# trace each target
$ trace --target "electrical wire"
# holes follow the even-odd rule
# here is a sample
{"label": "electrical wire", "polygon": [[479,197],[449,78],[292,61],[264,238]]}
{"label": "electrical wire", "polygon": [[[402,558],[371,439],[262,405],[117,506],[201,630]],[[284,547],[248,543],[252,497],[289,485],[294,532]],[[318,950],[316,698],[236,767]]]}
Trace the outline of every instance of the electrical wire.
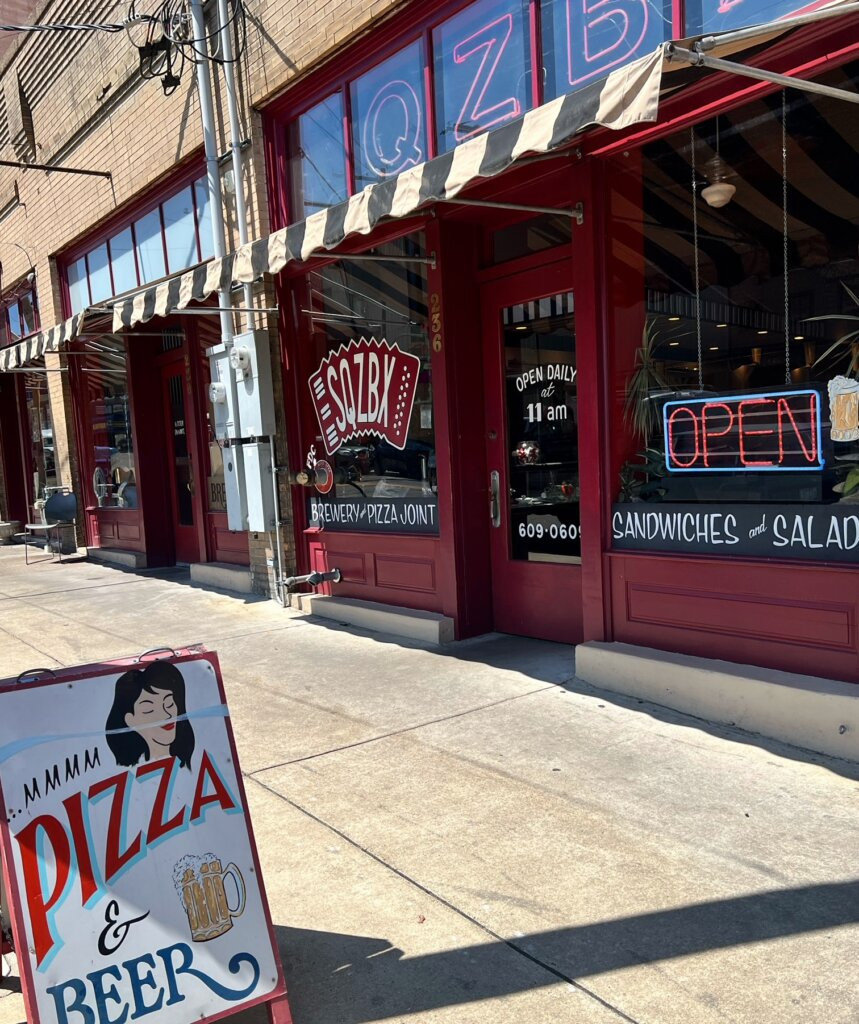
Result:
{"label": "electrical wire", "polygon": [[[220,52],[220,25],[201,38],[194,38],[187,0],[165,0],[151,13],[137,14],[136,0],[131,0],[126,19],[117,23],[59,23],[24,25],[0,24],[0,32],[38,33],[53,32],[103,32],[113,34],[125,31],[140,53],[140,72],[143,79],[160,79],[166,96],[170,94],[179,86],[187,62],[196,65],[205,60],[215,64],[238,63],[242,58],[247,44],[247,14],[243,0],[228,0],[229,16],[225,27],[235,34],[234,56],[228,61]],[[136,41],[132,34],[133,30],[142,26],[146,33]]]}

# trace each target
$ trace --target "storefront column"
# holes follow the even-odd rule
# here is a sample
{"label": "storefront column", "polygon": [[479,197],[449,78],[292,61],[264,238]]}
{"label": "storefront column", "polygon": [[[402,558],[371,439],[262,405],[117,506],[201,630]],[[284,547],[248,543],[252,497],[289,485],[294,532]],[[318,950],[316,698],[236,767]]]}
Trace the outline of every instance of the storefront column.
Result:
{"label": "storefront column", "polygon": [[[492,628],[488,535],[489,523],[489,489],[484,428],[484,385],[479,294],[475,279],[481,233],[474,225],[443,220],[430,222],[427,227],[427,249],[439,255],[438,269],[428,271],[430,336],[433,353],[438,465],[441,539],[452,538],[445,548],[449,570],[455,579],[456,605],[447,613],[456,615],[458,637],[462,638],[482,633]],[[438,330],[432,324],[436,314]]]}
{"label": "storefront column", "polygon": [[604,555],[607,544],[607,524],[611,498],[606,479],[610,435],[609,428],[606,361],[608,347],[605,278],[607,244],[610,228],[598,161],[590,160],[577,165],[573,178],[572,202],[582,202],[584,211],[583,223],[574,229],[574,288],[576,311],[577,369],[581,486],[580,512],[581,516],[583,640],[602,640],[610,639],[608,584]]}

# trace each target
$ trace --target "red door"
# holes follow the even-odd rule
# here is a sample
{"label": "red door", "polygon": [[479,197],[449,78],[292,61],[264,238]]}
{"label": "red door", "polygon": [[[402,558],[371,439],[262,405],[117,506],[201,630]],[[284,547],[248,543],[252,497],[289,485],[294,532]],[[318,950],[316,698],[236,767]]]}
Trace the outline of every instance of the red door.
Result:
{"label": "red door", "polygon": [[165,460],[170,502],[176,561],[188,563],[201,561],[201,554],[199,536],[195,521],[195,498],[196,482],[193,464],[190,426],[188,422],[185,365],[183,360],[171,361],[162,367],[162,380],[166,425],[167,448]]}
{"label": "red door", "polygon": [[500,631],[571,643],[582,640],[581,556],[579,502],[578,408],[576,385],[575,319],[570,259],[564,262],[488,283],[481,290],[486,393],[492,591],[495,628]]}

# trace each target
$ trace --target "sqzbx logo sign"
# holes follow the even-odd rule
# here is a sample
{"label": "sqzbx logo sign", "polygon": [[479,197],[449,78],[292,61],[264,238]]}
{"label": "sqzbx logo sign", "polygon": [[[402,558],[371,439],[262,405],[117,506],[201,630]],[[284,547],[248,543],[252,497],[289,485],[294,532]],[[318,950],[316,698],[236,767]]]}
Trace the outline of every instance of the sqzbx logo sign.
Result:
{"label": "sqzbx logo sign", "polygon": [[327,452],[333,455],[348,439],[372,432],[401,451],[405,446],[415,398],[421,359],[384,340],[362,339],[349,342],[327,356],[309,380],[312,399]]}

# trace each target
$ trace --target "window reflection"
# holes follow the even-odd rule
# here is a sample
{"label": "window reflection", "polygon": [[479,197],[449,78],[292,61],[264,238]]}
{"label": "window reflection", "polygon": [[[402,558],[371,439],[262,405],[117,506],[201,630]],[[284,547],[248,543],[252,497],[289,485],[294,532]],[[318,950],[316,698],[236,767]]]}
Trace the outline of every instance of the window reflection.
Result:
{"label": "window reflection", "polygon": [[517,117],[533,105],[530,52],[531,44],[527,4],[519,0],[480,0],[444,23],[432,33],[435,64],[436,126],[439,152],[444,152],[473,137]]}
{"label": "window reflection", "polygon": [[[336,487],[324,501],[383,502],[410,501],[409,515],[424,515],[425,532],[437,532],[436,501],[437,482],[430,345],[427,330],[426,268],[397,262],[398,258],[424,255],[423,236],[413,235],[372,249],[373,254],[392,257],[390,262],[368,263],[343,259],[308,275],[308,300],[302,312],[311,321],[313,353],[308,362],[311,376],[329,355],[346,346],[349,354],[359,339],[383,340],[407,356],[394,355],[389,365],[384,352],[378,356],[380,372],[374,378],[370,357],[358,360],[355,379],[349,383],[346,359],[334,363],[331,378],[343,418],[373,423],[373,427],[362,432],[358,426],[343,443],[318,433],[313,443],[316,457],[327,460],[335,471]],[[393,393],[401,377],[406,378],[405,364],[417,377],[409,378],[408,401]],[[412,406],[409,418],[398,427],[399,401]],[[354,529],[367,528],[367,521],[355,523]],[[314,435],[321,427],[314,421]]]}
{"label": "window reflection", "polygon": [[161,224],[160,210],[156,209],[135,222],[134,227],[139,268],[144,281],[151,281],[165,276],[166,272]]}
{"label": "window reflection", "polygon": [[660,43],[670,38],[672,6],[667,0],[655,3],[643,0],[611,0],[607,3],[584,4],[569,0],[541,0],[542,43],[545,69],[545,100],[564,95],[607,76],[614,70],[653,51]]}
{"label": "window reflection", "polygon": [[358,192],[367,185],[397,174],[425,161],[428,156],[426,122],[423,45],[416,41],[351,84],[352,134],[355,174],[355,187]]}
{"label": "window reflection", "polygon": [[301,219],[344,200],[348,196],[344,139],[344,115],[342,94],[336,92],[300,116],[291,126],[290,141],[293,215],[294,219]]}
{"label": "window reflection", "polygon": [[[784,237],[782,223],[781,96],[770,98],[695,127],[694,146],[687,131],[644,149],[643,227],[634,212],[615,218],[613,245],[616,258],[633,266],[643,255],[648,329],[626,383],[628,405],[649,428],[630,433],[629,459],[620,476],[623,500],[710,502],[859,503],[859,348],[850,332],[859,311],[859,202],[843,155],[859,147],[859,122],[843,121],[836,100],[790,93],[787,108],[788,219],[787,242],[787,319],[785,315]],[[701,183],[711,173],[717,146],[726,176],[737,190],[728,205],[713,209],[698,194],[697,219],[700,306],[696,301],[696,252],[691,187],[693,153]],[[838,75],[859,81],[859,65],[853,64]],[[646,341],[649,379],[641,372]]]}
{"label": "window reflection", "polygon": [[168,200],[162,206],[167,254],[168,268],[171,273],[184,269],[198,261],[193,195],[190,186]]}
{"label": "window reflection", "polygon": [[109,246],[115,293],[119,294],[133,289],[138,285],[131,227],[110,238]]}
{"label": "window reflection", "polygon": [[105,242],[89,253],[87,257],[90,283],[91,301],[97,303],[109,297],[113,292],[109,267],[107,246]]}
{"label": "window reflection", "polygon": [[29,469],[33,483],[33,493],[38,497],[44,497],[50,488],[56,488],[58,484],[52,415],[46,374],[39,371],[44,369],[44,359],[39,359],[32,364],[35,372],[26,374],[24,378],[24,395],[29,433],[29,442],[26,453],[30,461]]}
{"label": "window reflection", "polygon": [[89,291],[85,258],[81,257],[67,268],[67,279],[69,294],[70,313],[74,315],[84,309],[90,304]]}
{"label": "window reflection", "polygon": [[86,377],[87,420],[90,426],[94,465],[90,496],[98,506],[137,508],[137,488],[125,343],[120,339],[107,336],[98,341],[90,343],[84,360],[83,372]]}

